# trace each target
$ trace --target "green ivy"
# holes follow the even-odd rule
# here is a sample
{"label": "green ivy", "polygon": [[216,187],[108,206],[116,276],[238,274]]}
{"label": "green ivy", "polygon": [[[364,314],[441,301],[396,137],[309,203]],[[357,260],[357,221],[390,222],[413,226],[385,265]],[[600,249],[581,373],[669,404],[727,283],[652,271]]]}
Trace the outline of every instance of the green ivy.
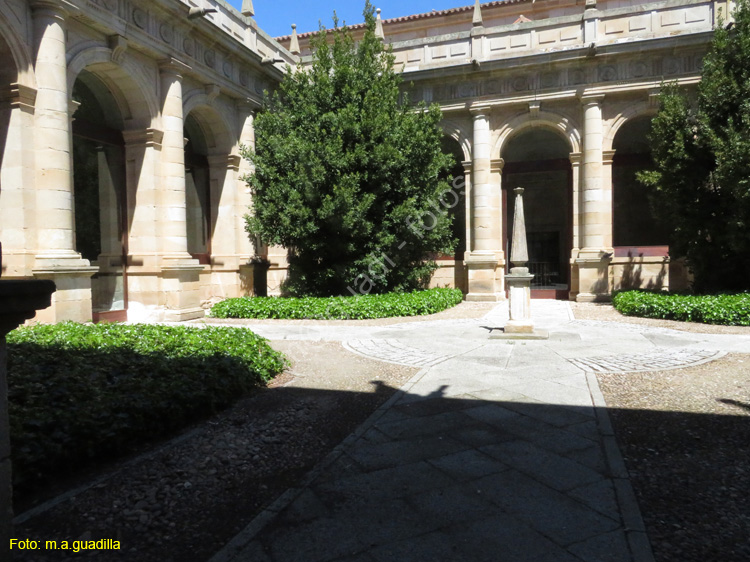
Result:
{"label": "green ivy", "polygon": [[624,315],[712,324],[743,326],[750,326],[750,293],[706,295],[686,295],[638,291],[634,290],[621,292],[614,295],[613,300],[614,307]]}
{"label": "green ivy", "polygon": [[387,294],[321,298],[317,297],[296,298],[264,297],[247,297],[228,299],[217,304],[211,309],[210,316],[217,318],[263,318],[286,319],[368,319],[433,314],[454,306],[462,301],[463,295],[459,289],[436,288],[430,290],[407,293],[391,293]]}
{"label": "green ivy", "polygon": [[15,485],[24,490],[51,475],[79,468],[96,460],[128,452],[138,445],[170,434],[229,405],[253,387],[262,385],[284,369],[284,357],[269,347],[265,340],[246,329],[221,327],[206,328],[110,324],[87,325],[67,323],[18,328],[8,335],[9,408]]}

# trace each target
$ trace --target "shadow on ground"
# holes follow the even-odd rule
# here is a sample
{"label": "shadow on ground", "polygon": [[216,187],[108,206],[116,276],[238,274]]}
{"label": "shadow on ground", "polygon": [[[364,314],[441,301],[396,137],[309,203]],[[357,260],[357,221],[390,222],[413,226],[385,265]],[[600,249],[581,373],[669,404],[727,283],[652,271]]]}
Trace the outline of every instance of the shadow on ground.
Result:
{"label": "shadow on ground", "polygon": [[[479,400],[469,395],[457,397],[405,395],[330,456],[334,447],[398,390],[376,382],[372,394],[281,387],[262,392],[193,430],[189,440],[203,440],[198,453],[182,453],[185,440],[173,444],[18,526],[16,536],[40,540],[115,539],[121,541],[122,551],[71,552],[42,550],[21,553],[15,560],[136,560],[140,562],[207,561],[289,487],[299,487],[316,464],[315,477],[256,534],[247,532],[232,544],[225,558],[258,562],[382,561],[493,561],[642,560],[631,550],[638,520],[622,520],[621,511],[625,478],[607,459],[595,410],[543,404]],[[610,411],[640,500],[658,561],[747,561],[750,530],[746,496],[750,466],[750,418],[634,410]],[[141,470],[154,475],[149,484],[154,505],[146,518],[131,520],[134,489],[128,485],[128,475]],[[292,420],[296,430],[267,439],[247,427],[270,427],[280,411],[306,412]],[[109,517],[92,521],[90,505],[107,505]],[[191,489],[174,493],[175,472],[179,481],[191,479]],[[700,524],[708,516],[722,523],[705,530]],[[688,552],[678,546],[680,542],[692,545]]]}

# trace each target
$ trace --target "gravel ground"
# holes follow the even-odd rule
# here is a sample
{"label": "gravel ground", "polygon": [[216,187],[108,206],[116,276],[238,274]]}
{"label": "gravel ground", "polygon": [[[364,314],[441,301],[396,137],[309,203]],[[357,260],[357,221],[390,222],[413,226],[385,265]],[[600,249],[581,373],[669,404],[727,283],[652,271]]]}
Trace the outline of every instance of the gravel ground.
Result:
{"label": "gravel ground", "polygon": [[[657,562],[747,562],[750,558],[750,508],[747,503],[750,486],[750,349],[747,354],[730,355],[715,361],[690,368],[658,372],[598,375],[599,383],[606,400],[615,430],[641,509]],[[624,317],[608,305],[572,304],[577,319],[620,321],[694,332],[749,334],[750,328],[702,325],[660,320]]]}
{"label": "gravel ground", "polygon": [[[102,562],[121,560],[144,562],[196,561],[207,560],[267,506],[305,474],[408,380],[418,369],[377,362],[346,352],[340,344],[331,342],[272,342],[272,346],[286,354],[292,362],[291,369],[276,379],[271,387],[244,399],[228,411],[187,431],[184,435],[147,454],[106,471],[95,484],[16,527],[15,537],[47,541],[112,539],[120,541],[122,549],[78,554],[41,550],[16,556],[19,561],[54,561],[86,558]],[[65,482],[71,489],[82,482]]]}

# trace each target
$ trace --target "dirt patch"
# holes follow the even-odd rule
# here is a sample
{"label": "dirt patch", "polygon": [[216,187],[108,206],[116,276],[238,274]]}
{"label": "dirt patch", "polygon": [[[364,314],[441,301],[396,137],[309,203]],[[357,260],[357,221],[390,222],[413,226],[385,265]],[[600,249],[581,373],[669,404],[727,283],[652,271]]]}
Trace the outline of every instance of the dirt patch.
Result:
{"label": "dirt patch", "polygon": [[744,562],[750,559],[750,510],[747,505],[750,486],[750,355],[736,354],[699,366],[662,372],[598,375],[627,467],[638,499],[657,562],[703,562],[707,561]]}
{"label": "dirt patch", "polygon": [[[291,360],[291,368],[263,390],[238,402],[235,406],[149,453],[122,463],[115,469],[103,468],[96,484],[16,526],[15,536],[44,541],[61,541],[112,539],[120,542],[121,550],[81,552],[40,550],[15,556],[19,561],[46,561],[92,559],[103,562],[121,560],[148,562],[207,560],[282,493],[302,477],[396,391],[417,369],[377,362],[346,352],[338,342],[271,342]],[[83,482],[68,482],[70,488]]]}

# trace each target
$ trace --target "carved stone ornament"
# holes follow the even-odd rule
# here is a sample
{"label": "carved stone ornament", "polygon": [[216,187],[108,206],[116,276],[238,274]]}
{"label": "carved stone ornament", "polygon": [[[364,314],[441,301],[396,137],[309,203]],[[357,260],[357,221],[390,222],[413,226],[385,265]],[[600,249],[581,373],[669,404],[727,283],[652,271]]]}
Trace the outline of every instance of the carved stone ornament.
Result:
{"label": "carved stone ornament", "polygon": [[133,21],[135,25],[141,29],[146,29],[148,22],[148,15],[143,9],[135,8],[132,13],[133,17]]}
{"label": "carved stone ornament", "polygon": [[159,30],[159,33],[162,40],[169,44],[171,44],[173,40],[174,36],[173,31],[171,26],[165,23],[161,23]]}

